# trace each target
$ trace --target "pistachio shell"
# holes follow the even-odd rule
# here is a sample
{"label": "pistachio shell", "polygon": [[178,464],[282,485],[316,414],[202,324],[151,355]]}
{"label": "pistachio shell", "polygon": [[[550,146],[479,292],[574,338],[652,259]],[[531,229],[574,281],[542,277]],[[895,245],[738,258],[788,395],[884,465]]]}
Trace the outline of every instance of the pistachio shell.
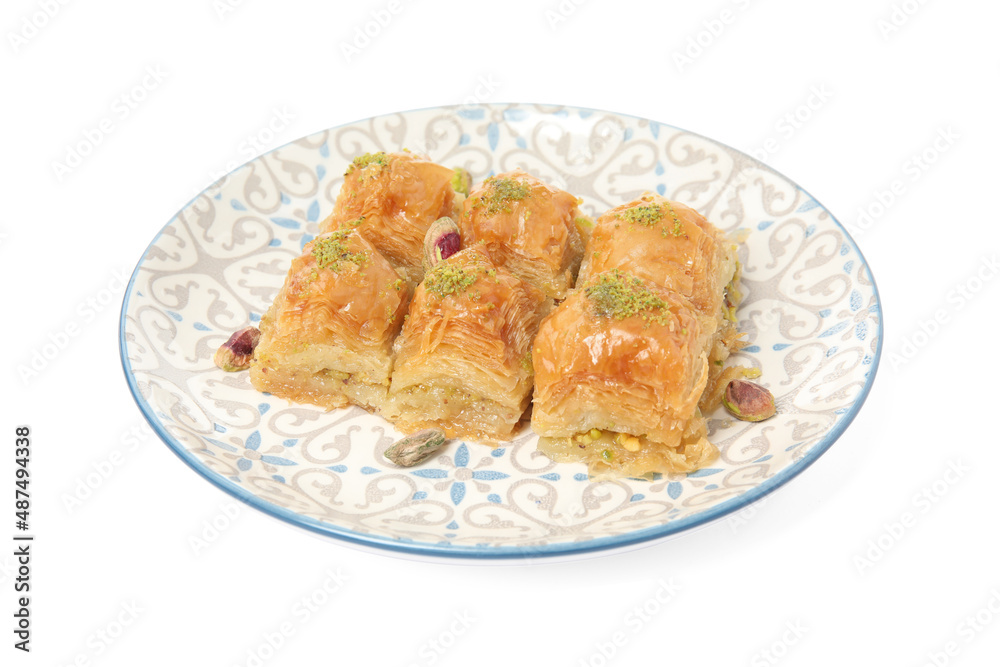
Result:
{"label": "pistachio shell", "polygon": [[400,466],[409,467],[416,465],[424,461],[445,444],[445,432],[440,429],[433,428],[417,432],[401,439],[388,448],[384,454],[386,458]]}
{"label": "pistachio shell", "polygon": [[429,270],[458,251],[461,247],[461,237],[459,228],[452,218],[445,216],[432,223],[425,234],[424,245],[424,254],[423,261],[425,270]]}
{"label": "pistachio shell", "polygon": [[216,352],[213,357],[215,365],[228,372],[235,372],[249,368],[253,353],[259,341],[262,332],[256,327],[250,326],[235,332]]}
{"label": "pistachio shell", "polygon": [[730,382],[725,391],[722,402],[728,411],[740,420],[756,422],[769,418],[776,413],[774,398],[770,391],[758,384],[744,380],[737,379]]}

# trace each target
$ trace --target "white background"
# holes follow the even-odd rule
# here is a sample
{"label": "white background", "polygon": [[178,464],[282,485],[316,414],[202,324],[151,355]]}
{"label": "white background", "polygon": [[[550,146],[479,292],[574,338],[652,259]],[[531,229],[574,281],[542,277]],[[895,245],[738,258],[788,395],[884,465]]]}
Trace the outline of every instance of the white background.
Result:
{"label": "white background", "polygon": [[[229,6],[210,0],[146,3],[105,0],[48,4],[34,0],[7,0],[0,16],[2,75],[0,266],[5,306],[0,463],[0,540],[12,545],[14,426],[32,427],[32,653],[13,650],[13,547],[0,547],[0,663],[7,665],[245,665],[286,622],[293,632],[277,651],[263,649],[264,665],[693,665],[994,664],[1000,649],[1000,543],[997,526],[999,445],[988,420],[997,404],[991,340],[996,331],[997,171],[998,125],[996,3],[772,0],[643,3],[618,0],[483,3],[416,0],[401,3],[377,35],[348,59],[342,47],[391,3],[248,0]],[[625,112],[682,127],[752,152],[808,190],[855,233],[881,290],[886,327],[882,365],[866,407],[841,439],[808,470],[749,515],[626,554],[518,567],[420,563],[365,553],[308,535],[245,507],[202,549],[191,543],[236,505],[147,433],[121,373],[116,335],[123,282],[160,226],[216,175],[258,153],[246,143],[280,113],[294,117],[262,150],[332,126],[391,111],[463,102],[478,90],[486,101],[552,102]],[[68,174],[53,167],[105,119],[111,132]],[[294,607],[338,570],[347,580],[306,620]],[[18,372],[68,325],[76,333],[36,376]],[[117,451],[121,457],[86,499],[69,507],[65,501]],[[123,118],[121,96],[145,84],[140,100]],[[662,579],[679,588],[667,603],[656,602]],[[925,153],[935,161],[921,170],[910,160]],[[645,605],[653,611],[640,623],[633,609]]]}

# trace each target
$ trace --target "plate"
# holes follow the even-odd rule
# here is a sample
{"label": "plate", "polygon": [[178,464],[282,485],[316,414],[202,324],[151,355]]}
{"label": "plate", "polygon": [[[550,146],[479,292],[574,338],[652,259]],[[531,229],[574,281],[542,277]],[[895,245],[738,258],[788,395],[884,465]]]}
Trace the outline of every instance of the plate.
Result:
{"label": "plate", "polygon": [[[882,325],[878,293],[868,265],[845,229],[806,190],[759,162],[711,139],[654,121],[598,110],[527,104],[488,104],[415,110],[372,118],[309,135],[250,161],[201,193],[168,222],[143,254],[126,289],[120,325],[121,360],[131,392],[153,429],[180,458],[211,483],[254,507],[291,524],[358,547],[428,558],[501,559],[569,558],[644,546],[743,509],[799,474],[832,445],[858,413],[872,385],[880,357]],[[737,313],[749,343],[736,360],[763,369],[761,381],[775,394],[779,414],[758,424],[729,420],[724,412],[711,415],[710,436],[722,452],[717,462],[692,474],[608,481],[590,481],[582,464],[556,464],[538,452],[530,429],[500,449],[456,440],[434,458],[413,469],[396,468],[381,455],[399,435],[387,422],[358,408],[327,412],[254,391],[246,373],[225,373],[213,366],[212,353],[234,331],[259,320],[282,284],[290,262],[317,231],[317,223],[331,210],[347,165],[359,153],[406,149],[426,153],[438,163],[468,168],[475,180],[519,167],[582,198],[582,209],[593,216],[651,190],[694,207],[723,230],[749,230],[742,253],[746,299]]]}

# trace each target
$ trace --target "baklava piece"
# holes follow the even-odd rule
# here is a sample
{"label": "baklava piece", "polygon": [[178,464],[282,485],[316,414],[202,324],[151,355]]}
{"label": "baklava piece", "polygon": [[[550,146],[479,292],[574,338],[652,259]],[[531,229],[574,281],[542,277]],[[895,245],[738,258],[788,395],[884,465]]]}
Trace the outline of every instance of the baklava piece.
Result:
{"label": "baklava piece", "polygon": [[407,278],[415,284],[423,278],[422,253],[425,234],[432,223],[444,215],[458,219],[465,195],[468,191],[468,174],[462,169],[452,169],[433,162],[423,156],[408,152],[392,153],[378,152],[365,154],[353,160],[346,171],[344,184],[336,200],[333,213],[320,223],[320,232],[355,228],[369,241],[397,268],[402,269]]}
{"label": "baklava piece", "polygon": [[398,353],[385,414],[404,434],[431,427],[442,428],[449,437],[467,438],[494,445],[511,439],[530,401],[532,384],[531,342],[550,303],[543,293],[494,263],[480,247],[475,246],[461,251],[432,268],[415,292],[406,322],[397,345]]}
{"label": "baklava piece", "polygon": [[563,299],[575,282],[585,244],[576,223],[581,216],[577,198],[522,171],[513,171],[488,178],[470,193],[464,203],[461,223],[463,246],[482,244],[496,264],[535,286],[554,299]]}
{"label": "baklava piece", "polygon": [[409,286],[373,245],[354,230],[340,230],[320,235],[305,246],[303,254],[294,260],[282,288],[260,324],[261,337],[250,368],[250,379],[255,388],[295,402],[310,403],[329,409],[344,407],[352,403],[375,411],[383,407],[389,386],[393,363],[393,342],[402,327],[411,294]]}
{"label": "baklava piece", "polygon": [[706,424],[697,406],[708,381],[707,339],[698,312],[685,297],[636,276],[615,269],[596,275],[580,286],[543,321],[533,346],[535,388],[531,426],[540,436],[539,449],[555,461],[587,462],[591,473],[636,476],[697,470],[715,458],[718,450],[706,439]]}
{"label": "baklava piece", "polygon": [[[702,331],[710,337],[707,348],[710,367],[708,395],[715,395],[716,380],[722,378],[723,365],[730,353],[742,346],[734,312],[742,297],[740,286],[740,269],[736,242],[714,226],[694,209],[653,194],[648,194],[632,202],[614,208],[599,217],[592,231],[579,276],[581,285],[591,276],[614,269],[624,271],[687,298],[700,315]],[[718,406],[714,404],[701,406],[707,410]]]}

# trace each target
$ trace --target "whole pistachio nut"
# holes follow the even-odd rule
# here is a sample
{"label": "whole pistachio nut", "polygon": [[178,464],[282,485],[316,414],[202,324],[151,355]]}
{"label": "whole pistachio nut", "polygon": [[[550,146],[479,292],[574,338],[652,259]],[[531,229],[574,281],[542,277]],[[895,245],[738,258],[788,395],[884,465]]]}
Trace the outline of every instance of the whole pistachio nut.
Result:
{"label": "whole pistachio nut", "polygon": [[216,366],[228,372],[240,371],[249,368],[253,353],[259,341],[261,334],[260,330],[252,325],[234,333],[215,353],[213,359]]}
{"label": "whole pistachio nut", "polygon": [[461,247],[461,235],[458,227],[452,218],[445,216],[432,223],[425,235],[424,244],[424,270],[429,270],[445,259],[456,253]]}
{"label": "whole pistachio nut", "polygon": [[756,422],[768,419],[776,413],[774,398],[770,391],[761,385],[741,379],[737,379],[730,382],[725,391],[723,398],[723,403],[727,410],[740,420]]}
{"label": "whole pistachio nut", "polygon": [[460,167],[456,167],[453,171],[453,175],[451,181],[451,185],[454,190],[459,193],[468,196],[471,189],[471,185],[472,181],[471,176],[468,171]]}
{"label": "whole pistachio nut", "polygon": [[400,466],[409,467],[416,465],[424,461],[445,444],[446,438],[444,430],[433,428],[420,431],[403,438],[395,443],[386,450],[384,454],[386,458]]}

